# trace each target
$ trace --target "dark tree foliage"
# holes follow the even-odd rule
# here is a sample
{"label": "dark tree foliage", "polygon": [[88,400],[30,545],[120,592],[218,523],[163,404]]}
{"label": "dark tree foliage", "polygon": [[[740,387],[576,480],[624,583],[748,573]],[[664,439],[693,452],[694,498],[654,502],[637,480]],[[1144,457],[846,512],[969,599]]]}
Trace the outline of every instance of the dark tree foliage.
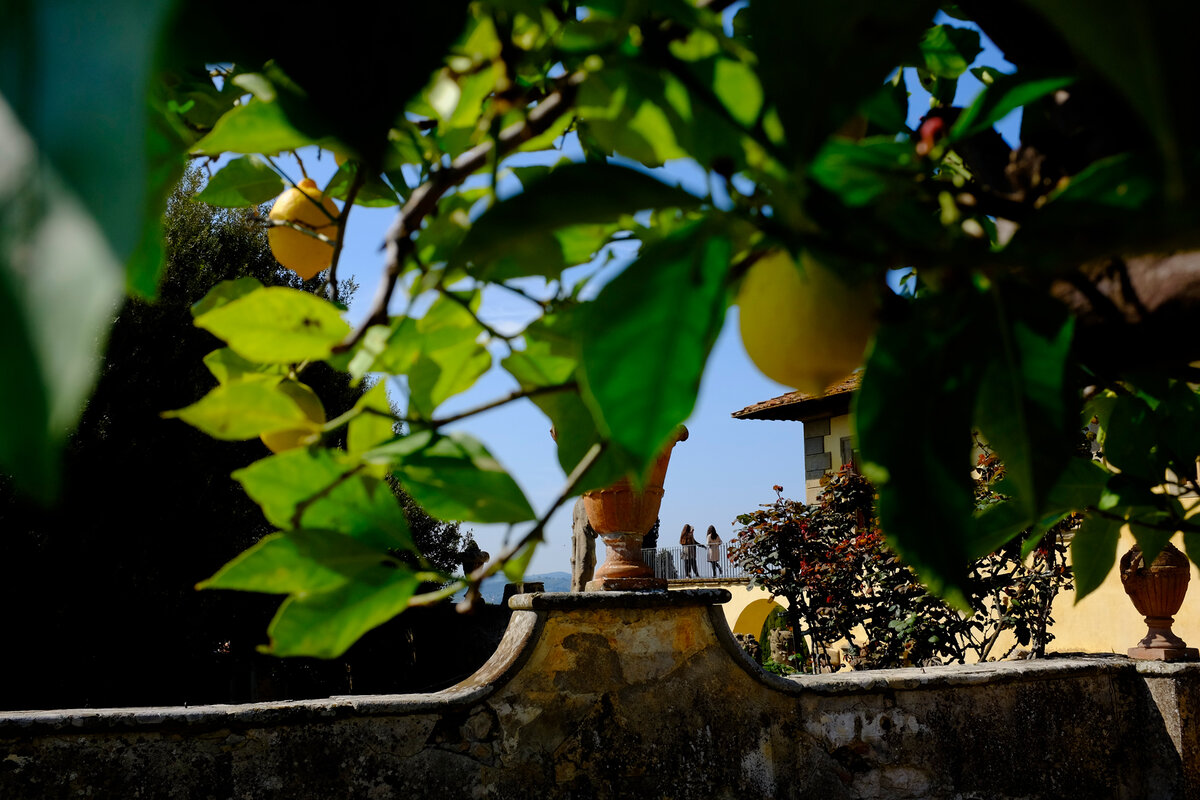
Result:
{"label": "dark tree foliage", "polygon": [[[272,529],[230,473],[267,454],[261,442],[221,442],[175,420],[162,420],[160,412],[192,403],[216,384],[200,359],[223,343],[194,325],[188,308],[219,281],[249,275],[268,285],[302,286],[297,276],[276,264],[254,210],[225,210],[190,201],[204,181],[200,170],[191,170],[171,198],[165,218],[168,266],[158,303],[130,299],[115,317],[99,384],[67,449],[64,495],[52,509],[18,498],[6,477],[0,479],[0,603],[8,610],[6,679],[0,686],[0,708],[25,708],[208,702],[347,691],[347,665],[268,659],[255,652],[278,600],[272,597],[238,592],[198,592],[192,587]],[[406,513],[419,543],[438,566],[451,565],[463,538],[456,524],[440,524],[404,497]],[[306,368],[301,378],[315,388],[331,417],[350,408],[362,391],[349,385],[349,377],[319,362]],[[343,283],[343,298],[355,288]]]}

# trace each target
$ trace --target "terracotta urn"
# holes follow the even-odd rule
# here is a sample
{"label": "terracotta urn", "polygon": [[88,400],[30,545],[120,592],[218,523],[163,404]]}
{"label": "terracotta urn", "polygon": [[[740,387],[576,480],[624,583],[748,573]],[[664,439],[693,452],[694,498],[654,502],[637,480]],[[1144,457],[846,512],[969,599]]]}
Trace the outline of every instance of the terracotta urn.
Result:
{"label": "terracotta urn", "polygon": [[1180,609],[1186,593],[1191,571],[1188,557],[1168,542],[1150,565],[1146,565],[1142,550],[1136,544],[1123,556],[1120,563],[1120,573],[1123,586],[1138,612],[1143,615],[1148,628],[1146,636],[1127,652],[1130,658],[1167,661],[1196,660],[1199,656],[1196,648],[1191,648],[1171,630],[1174,615]]}
{"label": "terracotta urn", "polygon": [[672,450],[675,444],[687,440],[689,434],[685,427],[680,426],[679,430],[655,461],[641,490],[636,490],[629,479],[622,479],[607,488],[583,493],[584,505],[589,523],[606,545],[606,557],[585,587],[589,591],[629,591],[666,590],[666,579],[655,577],[653,567],[644,563],[641,556],[642,539],[657,519],[664,491],[663,486]]}

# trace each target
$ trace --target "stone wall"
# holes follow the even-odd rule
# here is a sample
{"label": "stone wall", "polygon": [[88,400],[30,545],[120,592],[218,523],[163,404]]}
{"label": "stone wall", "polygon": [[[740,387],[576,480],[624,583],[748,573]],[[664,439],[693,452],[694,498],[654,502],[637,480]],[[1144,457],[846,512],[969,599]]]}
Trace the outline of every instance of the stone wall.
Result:
{"label": "stone wall", "polygon": [[786,680],[764,673],[736,647],[717,603],[729,598],[724,589],[650,594],[611,593],[520,595],[512,600],[515,614],[496,654],[471,680],[431,695],[352,697],[246,706],[0,713],[0,797],[7,798],[519,798],[1180,798],[1200,796],[1200,737],[1192,720],[1200,700],[1200,665],[1137,664],[1124,658],[1077,658],[919,670],[847,673]]}

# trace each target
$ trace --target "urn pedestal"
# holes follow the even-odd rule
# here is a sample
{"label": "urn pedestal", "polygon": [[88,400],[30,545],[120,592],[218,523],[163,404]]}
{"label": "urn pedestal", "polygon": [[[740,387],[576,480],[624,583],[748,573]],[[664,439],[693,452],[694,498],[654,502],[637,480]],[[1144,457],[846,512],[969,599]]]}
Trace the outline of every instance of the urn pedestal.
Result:
{"label": "urn pedestal", "polygon": [[1188,557],[1168,542],[1152,563],[1147,566],[1141,548],[1135,544],[1120,560],[1120,573],[1123,586],[1139,613],[1143,615],[1148,628],[1147,634],[1137,645],[1127,651],[1129,656],[1136,659],[1170,661],[1196,660],[1200,657],[1197,648],[1191,648],[1171,630],[1174,615],[1181,606],[1187,590],[1191,570]]}
{"label": "urn pedestal", "polygon": [[667,579],[655,577],[653,566],[644,563],[641,556],[641,542],[657,518],[664,492],[663,486],[673,446],[689,438],[687,429],[682,427],[655,461],[641,490],[636,490],[629,479],[622,479],[607,488],[583,493],[584,507],[590,524],[607,547],[605,561],[597,567],[593,579],[586,584],[586,591],[666,591]]}

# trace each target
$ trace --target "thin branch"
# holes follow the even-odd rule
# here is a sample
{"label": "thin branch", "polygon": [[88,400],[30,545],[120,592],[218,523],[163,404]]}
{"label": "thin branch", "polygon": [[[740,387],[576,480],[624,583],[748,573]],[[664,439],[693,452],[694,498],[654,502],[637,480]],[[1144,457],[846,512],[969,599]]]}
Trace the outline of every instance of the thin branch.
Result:
{"label": "thin branch", "polygon": [[528,293],[524,290],[506,283],[498,283],[494,285],[507,290],[523,298],[536,305],[544,311],[550,306],[549,301],[542,300]]}
{"label": "thin branch", "polygon": [[368,414],[385,418],[395,423],[405,424],[405,420],[396,416],[390,412],[368,406],[352,408],[343,414],[325,423],[322,428],[323,433],[331,432],[349,423],[362,414]]}
{"label": "thin branch", "polygon": [[519,337],[519,334],[515,335],[508,335],[501,333],[480,318],[468,301],[449,289],[439,286],[438,289],[442,295],[459,305],[470,314],[473,319],[485,331],[494,338],[509,342]]}
{"label": "thin branch", "polygon": [[559,86],[532,110],[524,121],[516,123],[503,130],[497,139],[486,141],[463,153],[447,167],[432,173],[429,179],[413,191],[387,233],[385,241],[387,260],[382,278],[366,318],[341,344],[334,348],[335,352],[342,352],[354,346],[371,326],[388,323],[387,308],[405,260],[416,247],[411,238],[419,229],[424,218],[435,209],[442,196],[488,163],[494,149],[498,151],[497,158],[510,152],[547,129],[571,107],[578,88],[587,74],[577,71],[564,79]]}
{"label": "thin branch", "polygon": [[529,544],[542,541],[544,530],[550,518],[565,501],[575,494],[575,490],[584,476],[599,459],[607,447],[605,442],[599,442],[594,445],[571,473],[564,488],[558,497],[537,521],[534,527],[513,545],[505,549],[499,556],[453,584],[433,592],[412,597],[409,601],[409,606],[434,604],[452,595],[463,587],[468,588],[468,599],[472,596],[471,589],[476,589],[484,580],[502,569],[504,565]]}
{"label": "thin branch", "polygon": [[339,298],[338,294],[337,271],[345,239],[345,230],[349,214],[355,199],[365,181],[365,174],[361,167],[356,167],[354,176],[346,196],[342,210],[337,219],[337,231],[331,263],[327,279],[331,301],[336,303]]}
{"label": "thin branch", "polygon": [[551,516],[572,496],[585,475],[599,459],[606,449],[607,442],[597,442],[589,450],[570,475],[564,488],[557,498],[538,520],[534,527],[511,546],[505,549],[496,559],[474,571],[467,579],[469,585],[478,586],[484,580],[499,571],[510,560],[528,545],[543,541],[544,530]]}
{"label": "thin branch", "polygon": [[578,390],[579,386],[576,381],[568,381],[561,384],[537,387],[532,389],[512,391],[509,395],[465,411],[424,423],[419,420],[404,420],[415,426],[420,426],[435,430],[450,424],[486,411],[494,409],[515,401],[545,395]]}
{"label": "thin branch", "polygon": [[267,227],[286,227],[294,230],[335,247],[337,246],[337,241],[302,224],[287,220],[282,220],[267,218],[262,223]]}

